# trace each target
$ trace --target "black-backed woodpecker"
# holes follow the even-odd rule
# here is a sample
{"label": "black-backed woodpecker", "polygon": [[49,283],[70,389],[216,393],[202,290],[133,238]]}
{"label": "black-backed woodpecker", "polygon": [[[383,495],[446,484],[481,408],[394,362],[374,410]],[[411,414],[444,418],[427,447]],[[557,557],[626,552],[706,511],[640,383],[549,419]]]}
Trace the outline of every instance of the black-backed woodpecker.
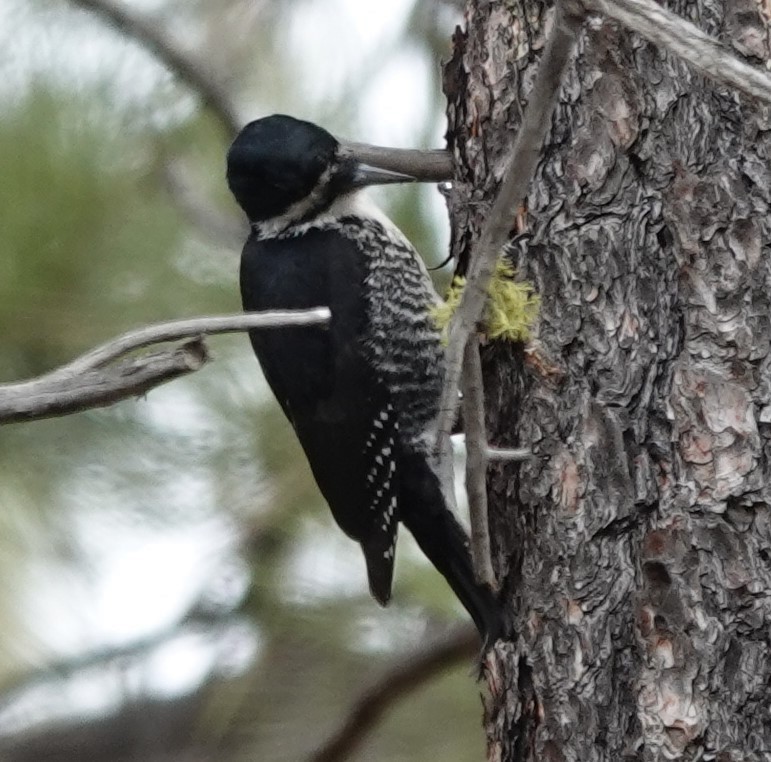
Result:
{"label": "black-backed woodpecker", "polygon": [[245,311],[330,307],[331,321],[328,327],[294,327],[251,331],[250,339],[270,387],[298,436],[318,485],[341,529],[363,547],[371,593],[384,606],[390,598],[399,521],[410,530],[423,552],[447,580],[488,644],[499,635],[499,608],[489,589],[474,582],[466,534],[446,504],[432,464],[433,434],[444,371],[444,353],[429,311],[438,299],[422,261],[401,232],[359,192],[367,185],[409,181],[413,178],[362,163],[327,131],[313,124],[278,114],[249,123],[236,138],[227,155],[227,178],[230,189],[250,220],[251,231],[242,253],[240,283]]}

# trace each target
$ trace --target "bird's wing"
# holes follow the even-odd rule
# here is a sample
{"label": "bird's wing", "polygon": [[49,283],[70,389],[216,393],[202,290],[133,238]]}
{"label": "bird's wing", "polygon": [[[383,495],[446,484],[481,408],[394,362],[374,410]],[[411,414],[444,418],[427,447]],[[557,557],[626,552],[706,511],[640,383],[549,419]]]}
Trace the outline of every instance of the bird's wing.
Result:
{"label": "bird's wing", "polygon": [[312,230],[290,241],[253,241],[244,248],[241,271],[241,288],[245,309],[297,309],[329,305],[332,315],[329,327],[283,328],[251,332],[250,337],[270,387],[293,425],[308,458],[315,479],[341,529],[361,544],[365,555],[372,595],[383,604],[390,596],[398,518],[398,492],[396,459],[398,454],[398,423],[387,388],[364,351],[361,338],[367,333],[368,311],[362,291],[367,268],[355,243],[330,231]]}
{"label": "bird's wing", "polygon": [[352,241],[328,234],[326,240],[329,305],[332,315],[329,330],[330,355],[333,360],[330,369],[329,395],[320,400],[312,421],[298,426],[298,433],[312,465],[315,477],[339,525],[360,542],[366,559],[370,589],[374,597],[383,605],[390,599],[399,515],[398,497],[399,491],[397,460],[399,455],[398,420],[387,388],[368,358],[362,340],[367,331],[367,305],[363,295],[363,282],[366,272],[361,252]]}

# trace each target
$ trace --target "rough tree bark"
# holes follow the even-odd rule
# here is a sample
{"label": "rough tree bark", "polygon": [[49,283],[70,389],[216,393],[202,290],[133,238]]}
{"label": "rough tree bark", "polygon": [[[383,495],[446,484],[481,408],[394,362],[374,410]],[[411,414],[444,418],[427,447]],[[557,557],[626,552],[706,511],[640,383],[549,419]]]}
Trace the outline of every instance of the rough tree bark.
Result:
{"label": "rough tree bark", "polygon": [[[536,456],[528,462],[492,464],[488,479],[493,555],[511,634],[492,657],[486,718],[490,760],[771,760],[771,660],[767,657],[771,619],[771,523],[770,512],[771,400],[769,210],[771,199],[771,111],[702,79],[679,61],[607,20],[593,19],[582,34],[524,211],[513,220],[510,253],[522,277],[532,281],[544,302],[531,348],[492,342],[483,353],[489,441],[495,446],[531,446]],[[453,58],[445,68],[450,143],[458,174],[450,198],[454,251],[462,270],[500,181],[506,146],[520,122],[554,10],[547,0],[467,0],[466,27],[455,34]],[[668,6],[757,65],[770,59],[768,4],[751,0],[680,0]]]}

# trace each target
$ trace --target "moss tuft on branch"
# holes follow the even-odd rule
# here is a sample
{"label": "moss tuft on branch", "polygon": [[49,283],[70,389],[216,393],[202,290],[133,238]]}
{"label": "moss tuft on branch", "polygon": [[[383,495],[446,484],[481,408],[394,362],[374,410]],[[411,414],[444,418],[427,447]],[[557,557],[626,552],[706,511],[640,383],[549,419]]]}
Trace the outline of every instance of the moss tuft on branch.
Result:
{"label": "moss tuft on branch", "polygon": [[[495,271],[488,287],[488,300],[482,317],[481,326],[488,339],[499,339],[509,341],[524,341],[528,339],[533,325],[539,314],[540,298],[535,292],[531,283],[514,281],[515,271],[512,265],[504,259],[500,259],[496,265]],[[433,315],[436,326],[442,330],[443,340],[447,342],[449,325],[452,317],[459,304],[466,282],[466,277],[456,276],[449,288],[446,301],[434,308]]]}

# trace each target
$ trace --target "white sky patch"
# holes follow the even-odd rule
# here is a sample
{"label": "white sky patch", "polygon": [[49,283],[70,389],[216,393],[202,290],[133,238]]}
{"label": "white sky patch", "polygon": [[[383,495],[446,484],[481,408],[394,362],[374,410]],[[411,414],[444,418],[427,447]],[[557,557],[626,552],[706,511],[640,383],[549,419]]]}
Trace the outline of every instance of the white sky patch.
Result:
{"label": "white sky patch", "polygon": [[420,612],[407,609],[402,609],[392,606],[387,610],[375,611],[369,616],[365,617],[359,622],[357,644],[360,651],[382,653],[398,651],[402,652],[425,642],[426,632],[426,623]]}
{"label": "white sky patch", "polygon": [[200,685],[211,671],[215,660],[210,641],[204,635],[195,633],[185,633],[173,638],[154,649],[147,659],[147,675],[144,688],[148,694],[165,698],[170,698],[187,694]]}
{"label": "white sky patch", "polygon": [[[297,87],[303,90],[312,105],[309,112],[299,116],[312,117],[317,107],[327,108],[330,102],[334,103],[351,83],[367,90],[382,67],[384,59],[391,58],[396,51],[395,46],[414,0],[395,0],[385,3],[363,2],[359,0],[315,0],[293,17],[289,38],[291,47],[300,54],[298,63],[303,76]],[[412,78],[404,81],[398,107],[390,104],[391,111],[399,112],[409,108],[413,100],[420,97],[411,87]],[[372,120],[358,104],[352,115],[368,125]]]}
{"label": "white sky patch", "polygon": [[[352,34],[351,47],[359,51],[373,48],[380,41],[393,39],[398,35],[407,16],[414,4],[414,0],[390,0],[386,3],[366,2],[359,0],[341,0],[338,4],[349,19],[351,25],[347,31]],[[329,3],[323,1],[317,3],[326,9]]]}
{"label": "white sky patch", "polygon": [[74,530],[79,535],[88,559],[85,574],[63,563],[37,561],[31,568],[20,594],[25,604],[24,616],[32,630],[39,631],[40,640],[61,657],[78,657],[96,648],[123,646],[172,626],[199,601],[216,608],[233,607],[244,596],[248,583],[248,568],[234,555],[235,539],[232,529],[221,521],[212,521],[189,527],[137,527],[132,530],[113,525],[112,531],[104,524],[110,514],[100,517],[79,516]]}
{"label": "white sky patch", "polygon": [[241,674],[253,662],[261,643],[259,633],[252,624],[244,620],[235,622],[218,632],[183,632],[159,645],[150,655],[144,664],[145,674],[143,690],[151,695],[167,699],[191,693],[209,676],[214,674],[235,676]]}
{"label": "white sky patch", "polygon": [[[29,566],[23,582],[18,585],[17,596],[23,603],[23,616],[32,632],[36,633],[37,640],[57,655],[78,655],[100,643],[98,636],[87,624],[88,611],[91,602],[88,587],[84,578],[73,568],[62,563],[50,562],[37,558]],[[10,645],[22,658],[27,645],[23,640],[19,642],[12,641]]]}
{"label": "white sky patch", "polygon": [[121,545],[112,549],[110,563],[102,570],[92,601],[92,627],[97,628],[103,640],[113,644],[130,642],[176,622],[200,596],[200,591],[206,587],[209,578],[216,572],[217,562],[212,558],[210,529],[201,526],[197,531],[170,530],[152,537],[126,537]]}
{"label": "white sky patch", "polygon": [[[12,98],[21,91],[35,78],[51,83],[62,90],[76,93],[97,83],[102,83],[104,93],[118,110],[129,106],[143,110],[150,120],[163,125],[187,117],[195,110],[197,99],[191,94],[187,94],[174,83],[174,77],[143,48],[111,28],[93,14],[68,4],[34,6],[23,0],[0,0],[0,28],[4,33],[0,32],[0,97]],[[141,11],[151,9],[159,3],[135,0],[129,4]]]}
{"label": "white sky patch", "polygon": [[361,105],[362,112],[366,113],[368,126],[366,138],[360,138],[370,143],[408,147],[413,146],[417,126],[425,124],[430,114],[430,103],[426,98],[429,82],[425,59],[417,53],[408,50],[390,58],[374,75],[371,85],[364,93]]}
{"label": "white sky patch", "polygon": [[289,602],[307,605],[317,603],[327,598],[348,597],[366,594],[368,590],[365,562],[359,545],[336,528],[328,527],[309,519],[299,537],[285,575],[285,597]]}
{"label": "white sky patch", "polygon": [[414,0],[392,0],[386,3],[362,2],[358,0],[316,0],[305,4],[302,12],[294,15],[291,22],[290,41],[293,50],[302,53],[301,65],[310,73],[305,86],[314,86],[319,95],[335,90],[348,78],[354,76],[357,70],[368,57],[376,54],[380,47],[396,40]]}
{"label": "white sky patch", "polygon": [[63,673],[54,670],[45,678],[17,690],[15,695],[0,706],[0,737],[17,733],[55,721],[73,722],[106,715],[117,710],[128,700],[144,695],[169,700],[195,691],[211,675],[236,676],[242,674],[254,661],[261,645],[260,633],[250,622],[237,620],[226,626],[195,630],[189,628],[159,643],[147,653],[141,651],[124,653],[110,662],[99,662]]}
{"label": "white sky patch", "polygon": [[155,389],[142,402],[141,411],[145,418],[160,432],[178,434],[193,437],[198,437],[204,440],[210,439],[219,432],[217,425],[211,419],[208,406],[194,387],[181,385],[163,385]]}
{"label": "white sky patch", "polygon": [[217,657],[215,665],[216,673],[223,677],[231,677],[241,675],[254,664],[263,642],[260,632],[251,620],[244,619],[243,621],[235,621],[223,632],[218,636],[216,648]]}

